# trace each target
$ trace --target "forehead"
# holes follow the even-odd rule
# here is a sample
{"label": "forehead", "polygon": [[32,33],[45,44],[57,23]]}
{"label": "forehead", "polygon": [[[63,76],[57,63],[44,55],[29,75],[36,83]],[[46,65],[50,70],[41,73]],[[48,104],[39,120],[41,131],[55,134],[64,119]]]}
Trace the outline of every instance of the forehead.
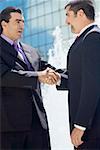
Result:
{"label": "forehead", "polygon": [[11,18],[9,19],[11,20],[16,20],[17,19],[24,20],[24,16],[21,14],[17,12],[14,12],[10,13]]}
{"label": "forehead", "polygon": [[67,6],[65,10],[68,11],[70,10],[70,6]]}
{"label": "forehead", "polygon": [[70,11],[70,6],[67,6],[65,10],[66,11],[66,15],[71,14],[75,13],[71,10]]}

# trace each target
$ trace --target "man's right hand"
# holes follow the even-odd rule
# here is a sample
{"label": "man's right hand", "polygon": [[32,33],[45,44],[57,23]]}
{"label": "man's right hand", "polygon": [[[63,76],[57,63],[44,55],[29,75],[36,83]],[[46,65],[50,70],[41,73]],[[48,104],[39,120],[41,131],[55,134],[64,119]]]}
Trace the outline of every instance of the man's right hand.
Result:
{"label": "man's right hand", "polygon": [[57,84],[57,83],[60,78],[60,74],[56,72],[52,69],[50,68],[48,68],[43,71],[38,72],[38,78],[40,82],[45,83],[50,85]]}

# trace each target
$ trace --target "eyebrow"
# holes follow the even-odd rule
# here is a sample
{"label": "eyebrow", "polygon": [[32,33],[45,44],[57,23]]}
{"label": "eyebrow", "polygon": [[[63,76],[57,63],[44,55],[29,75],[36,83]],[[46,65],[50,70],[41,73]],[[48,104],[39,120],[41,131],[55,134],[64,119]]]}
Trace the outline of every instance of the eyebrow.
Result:
{"label": "eyebrow", "polygon": [[24,22],[24,20],[22,19],[16,19],[16,21],[20,21]]}

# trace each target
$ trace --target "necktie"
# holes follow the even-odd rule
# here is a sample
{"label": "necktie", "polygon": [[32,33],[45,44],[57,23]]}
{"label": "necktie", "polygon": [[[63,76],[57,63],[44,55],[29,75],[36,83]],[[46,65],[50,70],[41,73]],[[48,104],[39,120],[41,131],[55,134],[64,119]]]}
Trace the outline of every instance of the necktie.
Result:
{"label": "necktie", "polygon": [[18,47],[18,45],[15,41],[13,44],[15,49],[16,49],[17,52],[21,53],[22,56],[25,63],[26,63],[29,70],[32,70],[32,68],[26,56],[21,47]]}

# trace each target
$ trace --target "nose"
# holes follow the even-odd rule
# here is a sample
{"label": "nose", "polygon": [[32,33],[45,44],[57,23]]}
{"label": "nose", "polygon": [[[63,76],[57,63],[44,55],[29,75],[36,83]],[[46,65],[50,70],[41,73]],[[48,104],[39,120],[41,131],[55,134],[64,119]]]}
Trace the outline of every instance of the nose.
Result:
{"label": "nose", "polygon": [[24,27],[24,22],[22,20],[20,23],[20,27],[23,31]]}
{"label": "nose", "polygon": [[70,25],[70,20],[67,16],[65,22],[67,25]]}

